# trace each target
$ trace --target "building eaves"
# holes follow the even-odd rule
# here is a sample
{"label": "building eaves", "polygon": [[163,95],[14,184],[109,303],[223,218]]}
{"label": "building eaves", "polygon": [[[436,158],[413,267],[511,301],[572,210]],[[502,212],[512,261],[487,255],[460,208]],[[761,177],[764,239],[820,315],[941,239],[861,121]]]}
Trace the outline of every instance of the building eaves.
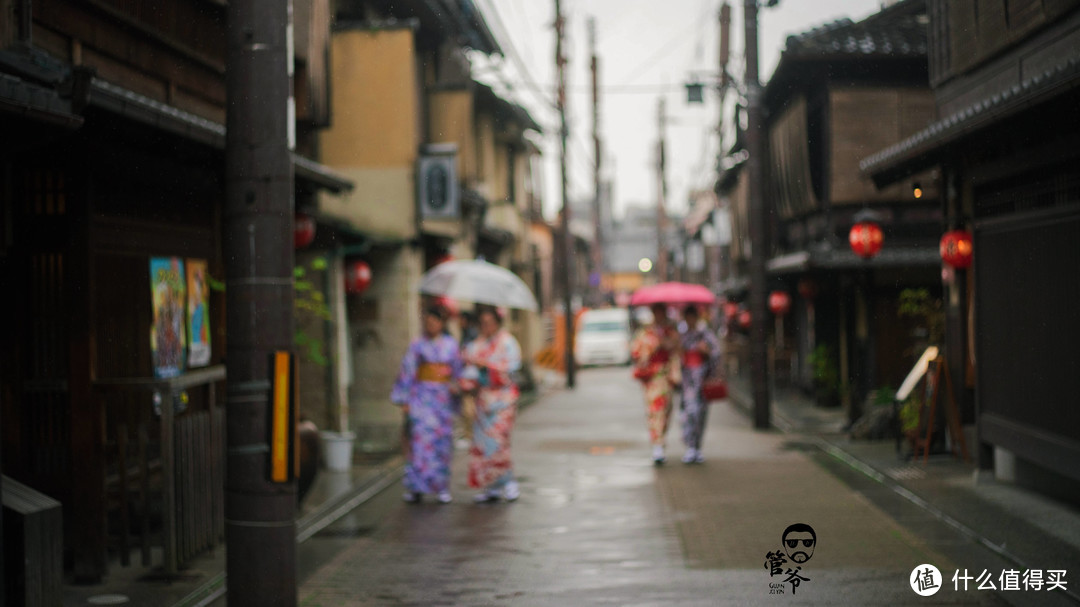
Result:
{"label": "building eaves", "polygon": [[869,174],[879,188],[935,164],[939,159],[939,154],[946,146],[991,126],[1005,119],[1080,86],[1080,59],[1072,58],[1055,67],[1015,85],[1008,89],[985,98],[934,123],[899,142],[863,159],[859,165],[862,172]]}
{"label": "building eaves", "polygon": [[[113,84],[95,77],[91,83],[88,104],[124,117],[223,151],[226,144],[226,127],[222,124],[196,115]],[[296,154],[292,154],[295,176],[317,186],[336,192],[352,189],[353,183],[347,178],[337,173],[330,168],[315,161]]]}

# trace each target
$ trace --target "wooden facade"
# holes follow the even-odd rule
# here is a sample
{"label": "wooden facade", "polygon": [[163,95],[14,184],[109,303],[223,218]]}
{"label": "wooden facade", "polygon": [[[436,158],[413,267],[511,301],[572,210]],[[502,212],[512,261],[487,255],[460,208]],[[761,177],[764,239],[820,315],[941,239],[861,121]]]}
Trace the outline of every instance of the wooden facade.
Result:
{"label": "wooden facade", "polygon": [[[222,541],[224,517],[224,296],[220,290],[209,293],[210,359],[171,378],[155,377],[150,340],[152,321],[150,258],[203,259],[211,278],[224,276],[220,230],[224,196],[225,46],[224,2],[205,0],[148,3],[113,0],[0,0],[0,15],[14,15],[19,26],[0,28],[0,131],[11,135],[0,140],[0,200],[4,234],[0,242],[0,277],[11,290],[27,296],[8,298],[4,307],[14,321],[2,355],[0,410],[4,472],[63,504],[65,563],[79,581],[101,581],[113,559],[127,566],[134,556],[141,565],[176,574],[191,558]],[[298,20],[307,19],[298,38],[296,83],[301,150],[316,149],[310,136],[330,119],[324,66],[329,36],[328,0],[293,1]],[[308,160],[298,166],[300,199],[327,176]]]}
{"label": "wooden facade", "polygon": [[[908,0],[894,4],[861,22],[841,20],[791,38],[765,91],[768,120],[767,204],[775,210],[768,254],[769,290],[785,290],[793,300],[792,310],[777,328],[787,334],[782,341],[774,337],[770,351],[774,374],[807,390],[816,390],[812,359],[823,347],[840,380],[828,396],[818,393],[823,403],[844,404],[852,422],[862,414],[862,402],[872,390],[899,383],[918,354],[920,336],[896,316],[900,290],[920,286],[939,293],[936,244],[941,218],[938,183],[931,170],[880,191],[858,166],[866,151],[918,130],[935,118],[934,97],[928,85],[926,63],[925,2]],[[745,295],[746,263],[760,245],[749,241],[744,172],[734,172],[722,194],[731,206],[732,233],[729,298],[740,302]],[[859,259],[848,247],[848,232],[860,213],[873,212],[885,234],[885,249],[872,260]],[[913,196],[914,184],[920,184],[920,197]]]}
{"label": "wooden facade", "polygon": [[930,66],[940,120],[908,138],[899,141],[862,160],[862,168],[880,185],[888,185],[929,167],[939,168],[949,189],[942,206],[948,228],[963,227],[973,232],[975,256],[972,268],[947,277],[946,355],[952,368],[966,369],[959,397],[975,404],[980,466],[999,475],[1075,501],[1080,500],[1080,473],[1073,464],[1080,455],[1080,438],[1073,401],[1079,386],[1075,371],[1080,365],[1075,344],[1080,322],[1072,306],[1080,290],[1080,259],[1076,243],[1080,237],[1080,185],[1075,168],[1080,157],[1080,121],[1076,111],[1080,98],[1080,1],[953,2],[930,1]]}

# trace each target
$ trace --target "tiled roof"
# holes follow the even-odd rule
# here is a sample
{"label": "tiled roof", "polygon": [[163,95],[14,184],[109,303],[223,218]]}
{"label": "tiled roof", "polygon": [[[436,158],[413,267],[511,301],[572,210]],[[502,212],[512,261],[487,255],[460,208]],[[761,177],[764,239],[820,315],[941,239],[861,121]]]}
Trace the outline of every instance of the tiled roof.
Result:
{"label": "tiled roof", "polygon": [[903,0],[857,23],[845,18],[831,22],[798,35],[788,36],[784,55],[801,57],[849,55],[904,57],[927,55],[927,24],[925,0]]}
{"label": "tiled roof", "polygon": [[938,121],[895,144],[863,159],[860,163],[860,170],[873,176],[889,171],[904,162],[918,161],[919,157],[957,139],[993,124],[1014,114],[1080,85],[1080,59],[1071,58],[1056,66],[1021,82],[1010,88],[987,97]]}

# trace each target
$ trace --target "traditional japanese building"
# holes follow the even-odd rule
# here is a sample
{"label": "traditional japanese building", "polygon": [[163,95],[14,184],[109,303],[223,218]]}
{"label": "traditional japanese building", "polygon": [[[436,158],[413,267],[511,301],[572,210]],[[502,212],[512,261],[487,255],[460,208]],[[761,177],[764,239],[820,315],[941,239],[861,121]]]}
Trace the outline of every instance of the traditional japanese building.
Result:
{"label": "traditional japanese building", "polygon": [[895,187],[928,170],[937,171],[943,217],[938,234],[961,228],[974,236],[971,268],[943,266],[947,322],[946,354],[960,403],[975,404],[979,466],[1007,479],[1038,485],[1043,490],[1077,499],[1080,476],[1080,421],[1075,403],[1080,384],[1080,358],[1075,341],[1080,332],[1080,317],[1074,309],[1080,290],[1080,178],[1077,170],[1080,140],[1080,1],[1012,0],[1002,3],[929,1],[929,74],[936,104],[935,122],[866,155],[860,166],[881,188]]}

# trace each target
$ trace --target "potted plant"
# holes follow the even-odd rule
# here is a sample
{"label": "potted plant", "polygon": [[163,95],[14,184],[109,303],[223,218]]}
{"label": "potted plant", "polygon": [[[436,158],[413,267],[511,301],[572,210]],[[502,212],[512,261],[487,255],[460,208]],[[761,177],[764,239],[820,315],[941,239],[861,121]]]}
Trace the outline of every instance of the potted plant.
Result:
{"label": "potted plant", "polygon": [[[329,263],[325,254],[313,257],[305,266],[302,262],[294,268],[294,305],[296,312],[296,325],[294,340],[302,364],[312,365],[315,369],[328,367],[331,363],[324,337],[327,332],[327,325],[334,320],[325,294],[327,274]],[[335,471],[346,471],[351,468],[353,448],[356,435],[348,429],[347,402],[339,402],[333,397],[326,399],[326,417],[331,427],[320,432],[323,461],[328,469]]]}
{"label": "potted plant", "polygon": [[811,366],[815,399],[819,405],[831,407],[840,405],[840,382],[838,366],[831,347],[826,344],[820,344],[808,355],[808,361]]}

